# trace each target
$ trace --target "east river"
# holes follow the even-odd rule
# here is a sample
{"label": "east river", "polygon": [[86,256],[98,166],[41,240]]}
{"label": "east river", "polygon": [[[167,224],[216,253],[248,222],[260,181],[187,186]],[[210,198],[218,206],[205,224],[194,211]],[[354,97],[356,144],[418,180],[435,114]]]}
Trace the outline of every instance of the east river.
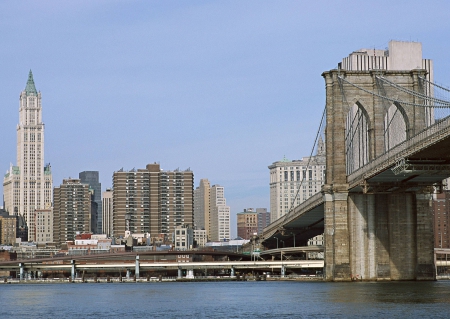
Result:
{"label": "east river", "polygon": [[132,283],[23,284],[0,284],[0,318],[78,318],[273,318],[448,318],[450,314],[450,281],[426,282],[338,283],[310,282],[202,282]]}

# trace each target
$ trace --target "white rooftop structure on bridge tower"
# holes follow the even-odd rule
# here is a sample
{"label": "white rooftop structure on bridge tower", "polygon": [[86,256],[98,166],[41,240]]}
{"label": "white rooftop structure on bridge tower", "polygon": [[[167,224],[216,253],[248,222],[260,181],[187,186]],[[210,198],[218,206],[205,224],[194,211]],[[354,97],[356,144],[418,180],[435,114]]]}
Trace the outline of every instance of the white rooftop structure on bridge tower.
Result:
{"label": "white rooftop structure on bridge tower", "polygon": [[285,158],[283,160],[275,162],[268,167],[270,171],[270,200],[271,222],[273,222],[286,214],[292,209],[300,204],[313,195],[320,191],[325,179],[325,146],[321,137],[318,143],[316,155],[311,157],[304,157],[300,160],[295,160],[291,161]]}
{"label": "white rooftop structure on bridge tower", "polygon": [[385,50],[375,49],[361,49],[353,52],[347,57],[343,58],[341,65],[342,69],[357,71],[380,70],[403,70],[424,69],[428,71],[427,80],[433,82],[433,62],[429,59],[423,59],[422,54],[422,44],[419,42],[412,42],[391,40],[388,46]]}

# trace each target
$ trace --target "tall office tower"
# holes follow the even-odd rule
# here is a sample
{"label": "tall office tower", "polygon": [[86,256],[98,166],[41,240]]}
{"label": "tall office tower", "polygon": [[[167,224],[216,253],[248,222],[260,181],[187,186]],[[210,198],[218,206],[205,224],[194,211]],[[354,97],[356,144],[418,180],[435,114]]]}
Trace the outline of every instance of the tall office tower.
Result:
{"label": "tall office tower", "polygon": [[19,123],[17,126],[17,166],[11,165],[4,178],[3,186],[4,192],[5,209],[9,214],[23,216],[28,226],[28,240],[36,241],[35,224],[35,210],[50,209],[52,204],[52,177],[50,164],[44,164],[44,124],[42,121],[42,116],[41,93],[36,90],[31,70],[30,70],[25,90],[21,92],[19,100]]}
{"label": "tall office tower", "polygon": [[189,170],[182,171],[178,170],[172,171],[165,171],[160,169],[160,164],[147,164],[145,169],[134,169],[130,171],[118,171],[113,173],[113,232],[115,237],[124,236],[126,231],[133,233],[149,233],[154,238],[162,235],[171,238],[176,226],[193,225],[193,172]]}
{"label": "tall office tower", "polygon": [[258,213],[253,210],[254,209],[248,208],[250,209],[244,209],[244,211],[237,214],[237,232],[238,236],[244,239],[248,240],[252,238],[254,234],[257,234],[258,230]]}
{"label": "tall office tower", "polygon": [[62,184],[54,189],[53,226],[54,224],[53,234],[54,242],[59,245],[63,244],[67,241],[75,240],[75,236],[78,234],[89,233],[91,229],[91,216],[90,212],[91,206],[91,198],[88,184],[82,184],[79,179],[64,179]]}
{"label": "tall office tower", "polygon": [[107,235],[108,237],[112,237],[113,235],[113,191],[110,189],[106,189],[106,190],[107,191],[103,192],[102,201],[102,233]]}
{"label": "tall office tower", "polygon": [[325,179],[325,167],[326,163],[325,150],[325,145],[320,137],[318,144],[316,155],[311,157],[305,157],[300,160],[289,161],[285,158],[281,161],[275,162],[268,167],[270,170],[270,207],[271,223],[286,214],[292,209],[313,195],[320,191]]}
{"label": "tall office tower", "polygon": [[262,234],[263,230],[266,226],[270,224],[270,213],[269,211],[268,213],[266,208],[256,208],[256,212],[258,215],[258,234]]}
{"label": "tall office tower", "polygon": [[102,233],[102,209],[101,188],[101,184],[99,181],[99,171],[84,171],[79,173],[79,178],[82,184],[88,184],[91,189],[93,190],[92,194],[93,198],[93,202],[96,203],[96,210],[91,211],[91,218],[96,221],[97,224],[91,225],[93,233]]}
{"label": "tall office tower", "polygon": [[198,187],[194,191],[194,224],[195,228],[199,230],[203,229],[206,230],[206,235],[208,239],[210,235],[209,231],[210,229],[210,206],[209,208],[210,202],[210,182],[206,179],[201,179]]}
{"label": "tall office tower", "polygon": [[226,200],[224,196],[224,187],[217,185],[213,185],[210,190],[210,236],[211,234],[210,241],[221,241],[225,240],[230,239],[230,207],[226,205]]}

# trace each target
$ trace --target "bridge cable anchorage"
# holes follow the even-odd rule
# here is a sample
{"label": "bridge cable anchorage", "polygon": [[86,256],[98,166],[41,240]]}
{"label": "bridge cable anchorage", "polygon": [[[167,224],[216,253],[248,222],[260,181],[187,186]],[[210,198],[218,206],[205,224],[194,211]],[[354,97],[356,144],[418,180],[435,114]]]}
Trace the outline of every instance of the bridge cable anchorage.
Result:
{"label": "bridge cable anchorage", "polygon": [[[325,126],[324,120],[326,115],[326,107],[325,105],[322,115],[319,127],[317,131],[314,143],[309,156],[308,161],[306,168],[306,171],[308,171],[311,165],[311,161],[313,156],[314,148],[315,150],[316,145],[318,145],[318,141]],[[288,218],[295,210],[295,202],[303,185],[303,183],[306,179],[306,175],[305,177],[304,175],[297,189],[297,191],[294,198],[291,202],[291,204],[289,210],[284,216],[283,223],[282,221],[281,225],[285,224],[285,223]]]}

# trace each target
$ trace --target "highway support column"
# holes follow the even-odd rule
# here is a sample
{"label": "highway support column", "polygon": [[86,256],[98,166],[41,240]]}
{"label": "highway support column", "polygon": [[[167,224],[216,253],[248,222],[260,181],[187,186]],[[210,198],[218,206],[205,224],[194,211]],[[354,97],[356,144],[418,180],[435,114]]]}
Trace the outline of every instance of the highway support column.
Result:
{"label": "highway support column", "polygon": [[140,274],[140,268],[139,270],[140,266],[139,255],[136,255],[135,270],[135,277],[138,278],[139,278]]}
{"label": "highway support column", "polygon": [[24,278],[24,265],[23,263],[19,263],[20,275],[20,280],[23,280]]}
{"label": "highway support column", "polygon": [[71,260],[71,277],[73,281],[75,279],[76,271],[76,267],[75,260]]}

